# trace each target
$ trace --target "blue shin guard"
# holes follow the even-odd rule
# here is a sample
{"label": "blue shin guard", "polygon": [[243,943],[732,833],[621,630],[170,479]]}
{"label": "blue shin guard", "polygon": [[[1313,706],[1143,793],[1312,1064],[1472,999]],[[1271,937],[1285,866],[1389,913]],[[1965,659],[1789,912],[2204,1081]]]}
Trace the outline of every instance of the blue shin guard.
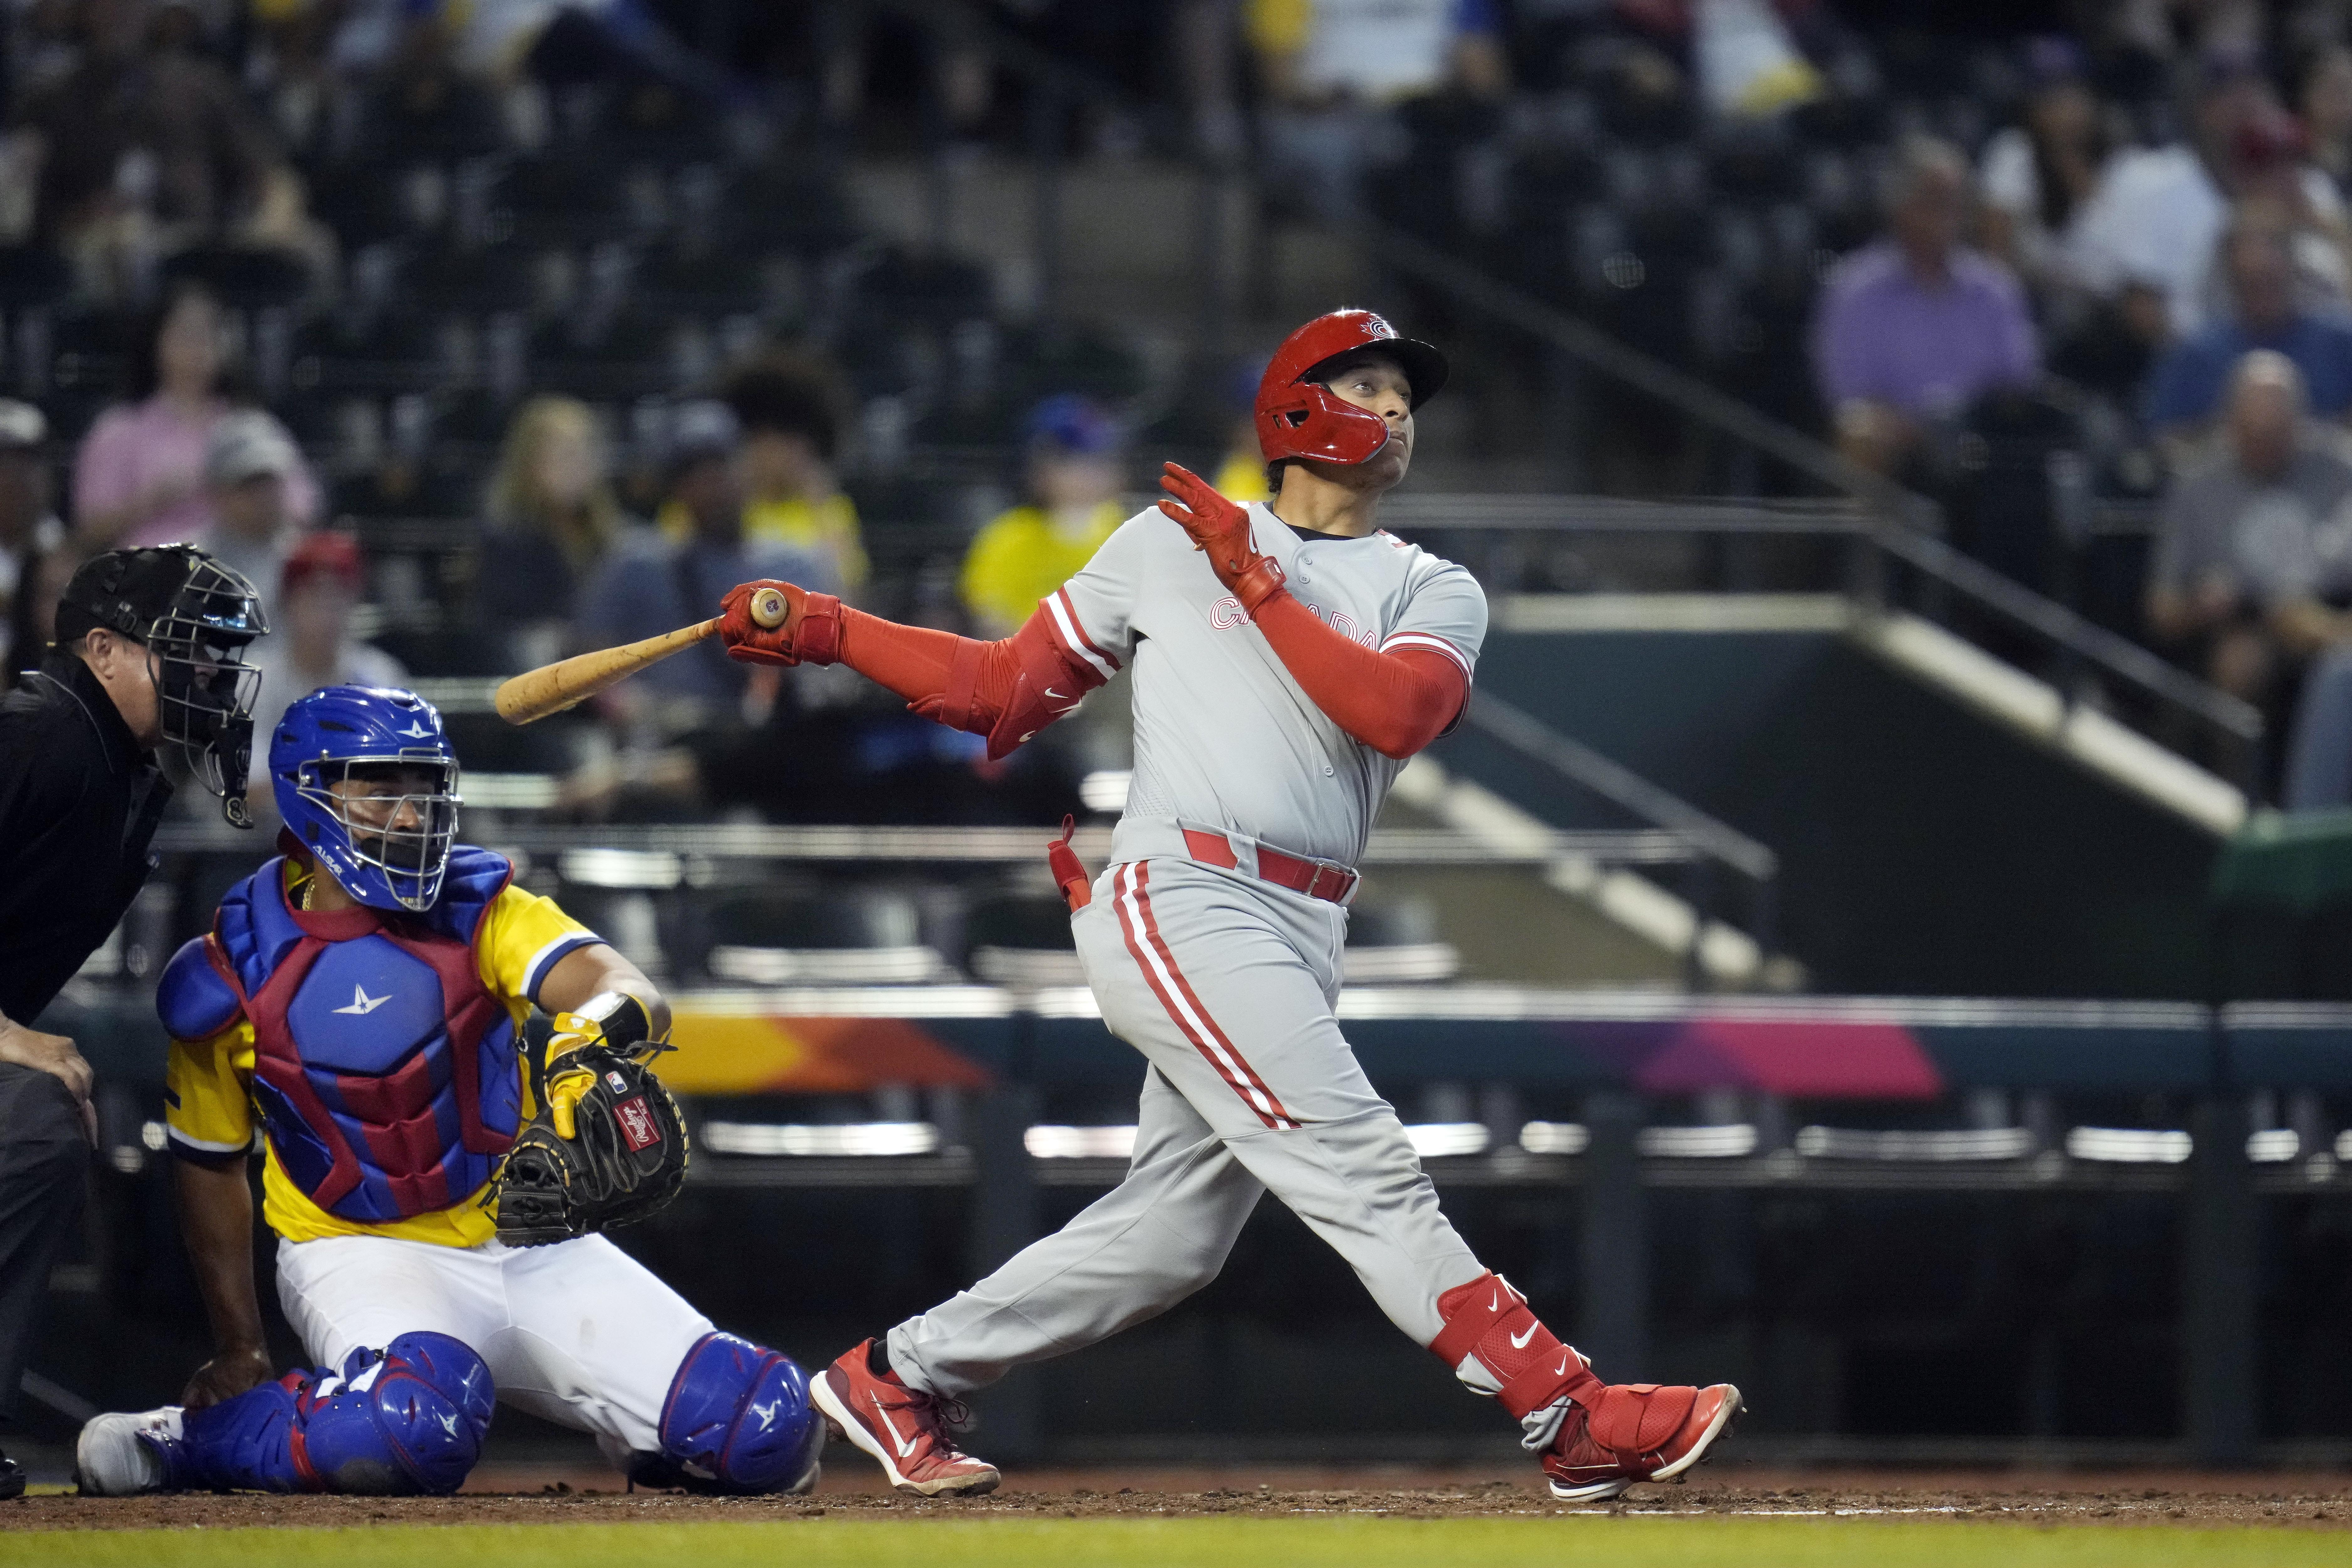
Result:
{"label": "blue shin guard", "polygon": [[805,1374],[793,1361],[733,1335],[714,1332],[697,1342],[678,1367],[665,1403],[659,1428],[661,1453],[641,1458],[630,1469],[633,1481],[722,1494],[798,1492],[814,1483],[825,1435],[824,1423],[810,1403]]}
{"label": "blue shin guard", "polygon": [[446,1334],[421,1332],[400,1335],[382,1351],[354,1350],[340,1373],[295,1373],[184,1417],[183,1436],[169,1458],[173,1486],[187,1488],[393,1495],[452,1493],[473,1468],[490,1421],[496,1396],[488,1367],[471,1348]]}

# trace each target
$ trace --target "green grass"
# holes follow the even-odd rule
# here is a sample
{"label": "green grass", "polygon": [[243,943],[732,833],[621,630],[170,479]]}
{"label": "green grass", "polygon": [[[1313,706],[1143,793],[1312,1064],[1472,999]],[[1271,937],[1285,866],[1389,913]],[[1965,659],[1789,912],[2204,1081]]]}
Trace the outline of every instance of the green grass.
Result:
{"label": "green grass", "polygon": [[402,1526],[363,1530],[251,1529],[0,1533],[0,1564],[66,1568],[1529,1568],[1552,1563],[1597,1568],[2310,1568],[2352,1563],[2352,1535],[2251,1528],[2225,1530],[1819,1520],[1644,1519],[1636,1518],[1533,1520],[1234,1519],[880,1521],[819,1520],[767,1523]]}

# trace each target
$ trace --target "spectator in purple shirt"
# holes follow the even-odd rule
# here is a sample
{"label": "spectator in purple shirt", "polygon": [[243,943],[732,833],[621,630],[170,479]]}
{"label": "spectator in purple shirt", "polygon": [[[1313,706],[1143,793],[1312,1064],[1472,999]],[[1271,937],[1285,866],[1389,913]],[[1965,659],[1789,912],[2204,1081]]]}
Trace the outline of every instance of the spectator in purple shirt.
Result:
{"label": "spectator in purple shirt", "polygon": [[1959,244],[1973,196],[1969,165],[1957,149],[1940,141],[1920,137],[1905,144],[1887,184],[1888,236],[1843,258],[1830,275],[1814,324],[1814,367],[1844,455],[1876,472],[1894,473],[1906,463],[1928,423],[1956,416],[1985,390],[2031,381],[2038,368],[2035,335],[2022,290],[2005,267]]}

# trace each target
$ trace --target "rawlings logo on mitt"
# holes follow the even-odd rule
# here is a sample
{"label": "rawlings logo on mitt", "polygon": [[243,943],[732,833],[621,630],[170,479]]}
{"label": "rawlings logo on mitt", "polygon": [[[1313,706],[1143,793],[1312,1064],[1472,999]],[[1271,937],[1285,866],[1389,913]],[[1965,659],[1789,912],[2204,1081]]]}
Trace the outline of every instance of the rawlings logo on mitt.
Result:
{"label": "rawlings logo on mitt", "polygon": [[635,999],[610,994],[614,1000],[602,995],[562,1019],[551,1047],[545,1106],[520,1130],[485,1201],[496,1204],[498,1239],[512,1247],[546,1245],[642,1220],[667,1205],[683,1186],[689,1146],[679,1108],[646,1064],[669,1046],[646,1039],[642,1006]]}

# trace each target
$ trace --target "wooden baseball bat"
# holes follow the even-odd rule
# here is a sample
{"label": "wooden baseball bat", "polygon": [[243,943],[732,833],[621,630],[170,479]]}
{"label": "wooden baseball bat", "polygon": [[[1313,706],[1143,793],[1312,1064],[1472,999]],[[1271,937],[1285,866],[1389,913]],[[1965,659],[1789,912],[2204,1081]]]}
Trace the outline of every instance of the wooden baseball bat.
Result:
{"label": "wooden baseball bat", "polygon": [[[651,665],[716,634],[721,622],[716,618],[618,647],[577,655],[512,677],[499,686],[493,700],[499,715],[512,724],[522,725],[567,709]],[[774,588],[762,588],[751,597],[751,619],[769,630],[783,625],[789,608],[783,595]]]}

